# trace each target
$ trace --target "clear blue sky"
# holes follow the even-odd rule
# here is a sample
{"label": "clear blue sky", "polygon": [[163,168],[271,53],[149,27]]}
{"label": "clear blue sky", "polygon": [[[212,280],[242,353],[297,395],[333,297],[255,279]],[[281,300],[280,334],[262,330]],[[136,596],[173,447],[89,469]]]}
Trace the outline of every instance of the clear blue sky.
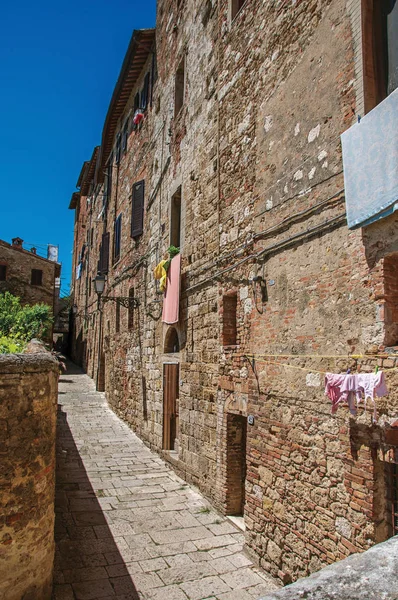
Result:
{"label": "clear blue sky", "polygon": [[62,264],[62,292],[68,292],[71,273],[71,254],[73,234],[73,212],[67,208],[83,162],[91,157],[93,147],[100,143],[103,123],[109,103],[133,29],[155,26],[156,0],[139,1],[135,0],[69,0],[65,2],[21,0],[3,3],[1,15],[0,58],[0,159],[2,180],[1,193],[0,239],[11,241],[11,237],[20,237],[30,244],[59,244]]}

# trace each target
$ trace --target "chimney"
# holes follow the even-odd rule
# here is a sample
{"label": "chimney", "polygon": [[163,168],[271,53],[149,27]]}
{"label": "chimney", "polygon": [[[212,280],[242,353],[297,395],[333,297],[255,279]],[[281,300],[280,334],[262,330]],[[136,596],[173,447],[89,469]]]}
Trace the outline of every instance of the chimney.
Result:
{"label": "chimney", "polygon": [[30,253],[36,254],[36,248],[34,247],[32,247],[30,251],[32,252]]}
{"label": "chimney", "polygon": [[17,237],[12,239],[12,246],[15,248],[22,249],[23,247],[23,241],[21,238]]}

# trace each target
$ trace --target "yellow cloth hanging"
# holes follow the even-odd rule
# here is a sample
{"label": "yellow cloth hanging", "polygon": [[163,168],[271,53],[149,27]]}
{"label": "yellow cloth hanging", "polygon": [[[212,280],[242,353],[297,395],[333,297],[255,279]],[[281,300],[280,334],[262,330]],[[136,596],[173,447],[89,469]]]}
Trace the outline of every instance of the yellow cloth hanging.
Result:
{"label": "yellow cloth hanging", "polygon": [[159,263],[154,269],[154,275],[155,279],[160,280],[160,291],[164,292],[166,290],[167,284],[167,273],[164,267],[164,265],[169,261],[165,260],[163,260],[159,262]]}

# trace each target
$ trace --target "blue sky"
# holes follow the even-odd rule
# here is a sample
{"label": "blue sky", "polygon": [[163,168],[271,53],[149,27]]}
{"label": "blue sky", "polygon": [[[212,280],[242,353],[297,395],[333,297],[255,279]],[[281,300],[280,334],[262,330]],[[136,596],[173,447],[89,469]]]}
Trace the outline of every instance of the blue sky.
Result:
{"label": "blue sky", "polygon": [[83,162],[91,157],[93,147],[100,143],[102,127],[109,103],[133,29],[155,26],[156,0],[141,2],[134,0],[69,0],[63,3],[46,0],[5,2],[2,8],[0,46],[0,157],[2,179],[2,189],[0,219],[0,239],[10,242],[12,237],[21,237],[28,244],[59,244],[62,264],[62,296],[69,290],[73,233],[73,212],[67,208]]}

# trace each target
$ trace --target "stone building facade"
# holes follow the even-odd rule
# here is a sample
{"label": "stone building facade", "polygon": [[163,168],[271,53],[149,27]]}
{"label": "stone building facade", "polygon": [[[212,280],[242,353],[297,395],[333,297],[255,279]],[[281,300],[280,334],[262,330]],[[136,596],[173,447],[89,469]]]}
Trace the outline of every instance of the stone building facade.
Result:
{"label": "stone building facade", "polygon": [[36,254],[36,250],[33,247],[31,251],[23,249],[23,240],[20,238],[14,238],[10,244],[0,239],[0,293],[9,292],[21,298],[22,304],[29,304],[44,303],[50,305],[54,314],[55,303],[59,290],[56,286],[56,279],[60,277],[61,267],[59,263],[46,259]]}
{"label": "stone building facade", "polygon": [[[398,218],[393,214],[363,228],[348,229],[340,135],[379,103],[372,47],[373,2],[362,0],[305,0],[290,2],[159,0],[156,29],[134,31],[112,98],[99,146],[83,168],[70,207],[76,210],[74,257],[74,356],[107,394],[108,401],[149,446],[161,453],[187,481],[197,484],[223,513],[244,516],[248,548],[265,568],[287,582],[389,537],[397,530],[390,513],[396,511],[395,430],[389,426],[398,415],[398,397],[396,389]],[[374,372],[376,367],[385,370],[390,395],[377,401],[379,420],[373,424],[370,408],[353,418],[345,407],[332,416],[323,388],[324,372]],[[182,251],[179,323],[169,326],[162,321],[163,296],[152,272],[172,243]],[[98,271],[107,277],[103,297],[99,305],[93,283]]]}

